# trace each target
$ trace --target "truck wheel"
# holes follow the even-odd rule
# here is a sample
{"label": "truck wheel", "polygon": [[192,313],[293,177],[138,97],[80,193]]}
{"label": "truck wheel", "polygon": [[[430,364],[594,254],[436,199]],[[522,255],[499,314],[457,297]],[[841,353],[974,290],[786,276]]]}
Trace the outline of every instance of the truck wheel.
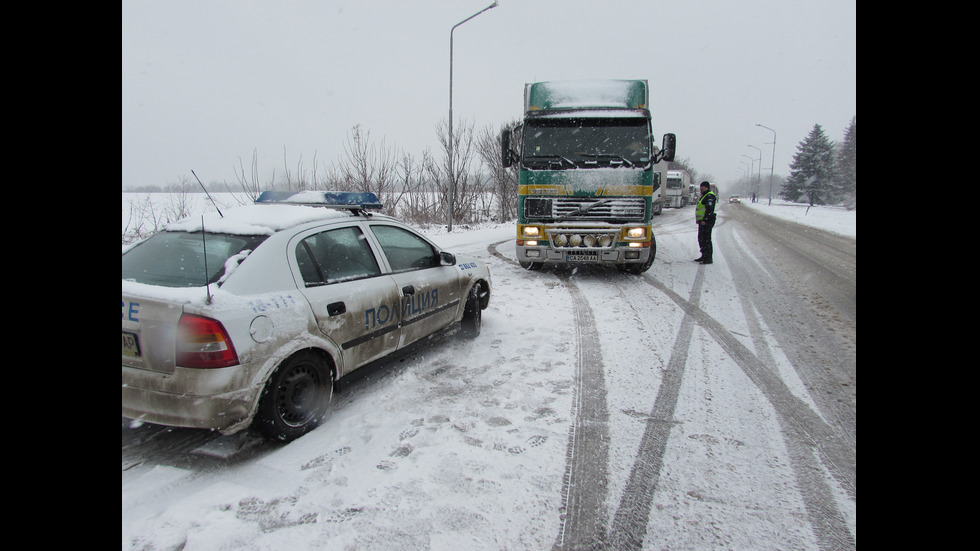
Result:
{"label": "truck wheel", "polygon": [[334,377],[334,370],[323,357],[311,352],[305,352],[290,357],[275,370],[268,381],[260,399],[256,419],[257,429],[269,439],[286,442],[302,436],[320,424],[332,396]]}
{"label": "truck wheel", "polygon": [[519,261],[520,266],[526,270],[539,270],[543,267],[543,263],[537,262],[529,262]]}
{"label": "truck wheel", "polygon": [[464,313],[461,322],[460,336],[470,339],[476,338],[480,334],[482,323],[482,311],[480,299],[481,284],[477,283],[471,289],[464,307]]}

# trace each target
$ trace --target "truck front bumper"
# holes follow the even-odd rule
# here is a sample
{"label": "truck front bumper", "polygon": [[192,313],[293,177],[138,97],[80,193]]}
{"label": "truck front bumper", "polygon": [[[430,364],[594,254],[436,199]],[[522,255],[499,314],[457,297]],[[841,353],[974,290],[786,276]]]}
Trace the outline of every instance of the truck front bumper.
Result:
{"label": "truck front bumper", "polygon": [[607,249],[557,248],[545,246],[528,246],[516,245],[516,256],[520,263],[577,264],[642,264],[647,262],[654,250],[652,247],[637,247],[619,246]]}

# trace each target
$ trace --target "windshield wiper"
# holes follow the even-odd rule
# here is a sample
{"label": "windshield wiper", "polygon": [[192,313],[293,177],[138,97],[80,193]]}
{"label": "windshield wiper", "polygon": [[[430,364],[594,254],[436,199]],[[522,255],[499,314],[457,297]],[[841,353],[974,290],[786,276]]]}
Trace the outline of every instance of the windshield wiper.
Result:
{"label": "windshield wiper", "polygon": [[586,154],[578,154],[582,157],[592,157],[597,159],[596,163],[598,163],[598,159],[608,159],[611,165],[613,161],[619,161],[620,163],[624,163],[630,167],[635,167],[634,163],[623,157],[619,155],[613,154]]}
{"label": "windshield wiper", "polygon": [[566,162],[569,167],[576,168],[575,163],[566,157],[559,155],[533,155],[531,156],[525,156],[525,163],[529,164],[540,163],[546,163],[549,167],[554,164],[558,164],[562,168],[564,168]]}

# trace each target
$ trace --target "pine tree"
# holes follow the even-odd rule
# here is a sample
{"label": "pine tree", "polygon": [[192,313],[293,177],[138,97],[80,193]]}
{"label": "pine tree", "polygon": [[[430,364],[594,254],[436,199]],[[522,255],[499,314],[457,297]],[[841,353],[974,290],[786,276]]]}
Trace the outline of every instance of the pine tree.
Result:
{"label": "pine tree", "polygon": [[839,193],[836,189],[833,177],[834,173],[834,143],[827,138],[820,125],[816,124],[807,137],[797,147],[798,151],[794,156],[793,162],[790,166],[790,174],[780,194],[785,199],[791,201],[798,201],[805,195],[809,200],[811,204],[826,204],[837,200]]}
{"label": "pine tree", "polygon": [[835,178],[842,195],[842,199],[849,208],[856,207],[856,115],[846,130],[843,141],[837,151],[835,163]]}

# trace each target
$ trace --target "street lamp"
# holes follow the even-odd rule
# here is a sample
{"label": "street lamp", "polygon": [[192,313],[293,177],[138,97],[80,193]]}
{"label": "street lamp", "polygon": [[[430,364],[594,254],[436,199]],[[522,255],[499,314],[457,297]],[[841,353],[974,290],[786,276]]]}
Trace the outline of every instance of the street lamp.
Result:
{"label": "street lamp", "polygon": [[[751,157],[748,156],[743,154],[742,156],[746,158],[750,159],[750,165],[747,174],[747,182],[750,187],[751,185],[751,171],[754,166],[755,158]],[[747,191],[750,188],[746,188]]]}
{"label": "street lamp", "polygon": [[755,188],[756,192],[758,189],[758,187],[761,182],[761,164],[762,156],[761,149],[749,144],[748,146],[759,151],[759,161],[758,176]]}
{"label": "street lamp", "polygon": [[769,206],[771,206],[772,192],[772,185],[774,164],[774,160],[776,137],[776,131],[770,128],[760,124],[756,124],[757,127],[761,127],[771,131],[773,133],[772,152],[771,168],[770,175],[769,198]]}
{"label": "street lamp", "polygon": [[[747,183],[749,180],[749,176],[748,176],[751,172],[751,165],[745,165],[743,160],[739,162],[743,170],[741,173]],[[741,194],[745,188],[744,187],[739,189],[739,193]],[[751,159],[750,157],[743,155],[741,156]],[[745,185],[744,183],[739,185]]]}
{"label": "street lamp", "polygon": [[449,105],[449,175],[451,185],[449,207],[448,233],[452,231],[452,224],[454,213],[454,206],[456,187],[455,176],[453,166],[454,147],[453,138],[453,118],[452,99],[453,77],[453,32],[457,27],[490,9],[499,6],[496,0],[492,4],[458,23],[451,28],[450,38]]}

